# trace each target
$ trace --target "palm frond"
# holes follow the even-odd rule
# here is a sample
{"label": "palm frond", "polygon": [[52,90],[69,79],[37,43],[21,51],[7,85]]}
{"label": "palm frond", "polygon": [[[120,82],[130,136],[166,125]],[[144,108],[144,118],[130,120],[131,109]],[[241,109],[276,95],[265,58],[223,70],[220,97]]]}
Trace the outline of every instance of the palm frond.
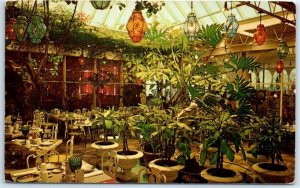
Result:
{"label": "palm frond", "polygon": [[221,32],[223,28],[221,24],[211,24],[213,25],[209,25],[203,26],[201,27],[199,33],[199,40],[203,43],[207,45],[208,45],[213,48],[217,46],[221,41],[223,37]]}

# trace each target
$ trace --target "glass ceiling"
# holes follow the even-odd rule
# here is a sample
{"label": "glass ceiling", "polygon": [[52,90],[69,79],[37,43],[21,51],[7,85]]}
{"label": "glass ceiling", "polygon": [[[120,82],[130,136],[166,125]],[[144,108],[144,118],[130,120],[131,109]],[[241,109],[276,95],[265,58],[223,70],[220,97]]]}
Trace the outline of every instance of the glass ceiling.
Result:
{"label": "glass ceiling", "polygon": [[[135,6],[135,1],[129,0],[122,0],[121,2],[125,4],[126,8],[119,10],[119,6],[117,4],[118,0],[112,0],[110,5],[113,5],[111,9],[100,10],[96,10],[91,4],[89,0],[79,0],[77,7],[77,13],[83,13],[87,15],[89,19],[88,21],[90,26],[103,27],[114,30],[127,31],[125,26]],[[165,6],[163,6],[162,10],[157,13],[156,16],[152,16],[148,18],[145,13],[143,14],[148,24],[151,24],[155,18],[163,27],[177,26],[181,25],[186,19],[187,15],[191,10],[190,1],[170,1],[165,1]],[[224,23],[228,14],[230,13],[230,10],[225,12],[224,9],[224,1],[193,1],[193,9],[196,14],[200,24],[205,25],[215,23]],[[238,2],[233,2],[232,5],[233,8],[231,12],[235,14],[238,21],[246,20],[251,18],[260,17],[257,11],[247,6],[240,6],[236,8],[234,7],[240,3]],[[260,1],[260,7],[266,10],[275,9],[275,13],[282,11],[282,8],[266,1]],[[65,1],[55,3],[51,2],[51,8],[55,8],[57,6],[63,6],[68,9],[73,10],[75,5],[72,4],[68,5]],[[231,3],[228,1],[228,8],[231,8]]]}

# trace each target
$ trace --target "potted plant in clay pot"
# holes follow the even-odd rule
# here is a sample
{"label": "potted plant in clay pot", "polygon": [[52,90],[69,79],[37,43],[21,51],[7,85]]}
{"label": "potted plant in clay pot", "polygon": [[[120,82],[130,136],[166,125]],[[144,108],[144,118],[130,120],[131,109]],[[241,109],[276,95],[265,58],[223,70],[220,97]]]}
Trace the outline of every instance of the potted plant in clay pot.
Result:
{"label": "potted plant in clay pot", "polygon": [[116,176],[124,181],[129,181],[133,179],[134,179],[134,174],[131,172],[132,168],[136,166],[138,161],[142,156],[143,158],[143,153],[137,150],[130,150],[128,146],[128,134],[134,134],[128,132],[133,130],[131,130],[131,126],[128,122],[128,120],[129,116],[134,112],[130,111],[129,112],[129,107],[128,109],[123,109],[118,111],[118,118],[114,120],[119,129],[119,133],[122,140],[123,145],[123,149],[118,151],[117,150],[118,166],[123,169],[123,172],[118,173]]}
{"label": "potted plant in clay pot", "polygon": [[111,154],[109,153],[120,145],[116,142],[109,140],[109,135],[110,137],[108,130],[112,130],[112,136],[116,136],[114,134],[113,123],[113,119],[116,115],[115,111],[113,110],[108,110],[104,112],[94,112],[97,117],[93,122],[93,126],[98,126],[96,127],[101,128],[104,130],[103,137],[103,141],[97,141],[92,143],[91,146],[92,148],[96,149],[98,158],[97,157],[98,161],[97,160],[96,165],[100,165],[97,163],[101,162],[100,166],[103,168],[103,166],[107,166],[108,164],[108,156]]}
{"label": "potted plant in clay pot", "polygon": [[160,146],[160,158],[154,160],[149,163],[149,166],[152,171],[159,171],[166,176],[167,182],[169,183],[175,181],[178,176],[178,171],[182,170],[184,167],[184,165],[178,163],[176,160],[172,159],[176,149],[176,140],[179,136],[184,130],[188,131],[192,131],[192,129],[184,123],[179,122],[173,119],[176,119],[171,115],[169,115],[169,118],[165,120],[164,124],[156,131],[152,133],[151,137],[157,137],[160,141],[161,145]]}
{"label": "potted plant in clay pot", "polygon": [[169,115],[167,114],[165,110],[162,110],[155,106],[140,105],[139,108],[139,113],[136,115],[132,116],[129,118],[129,122],[134,130],[138,130],[134,132],[139,132],[141,137],[141,145],[144,155],[144,162],[146,167],[148,167],[148,163],[151,161],[160,157],[159,149],[161,145],[161,143],[158,136],[151,136],[151,134],[158,130],[158,129],[164,121]]}
{"label": "potted plant in clay pot", "polygon": [[[210,165],[217,165],[214,167],[206,169],[201,172],[202,177],[213,183],[237,183],[242,181],[242,175],[235,170],[226,168],[223,165],[225,155],[229,161],[233,162],[235,158],[235,153],[241,152],[243,159],[246,160],[246,155],[241,142],[252,129],[252,125],[256,122],[256,116],[251,106],[251,99],[255,91],[253,87],[250,86],[250,82],[246,80],[238,74],[241,70],[254,70],[259,66],[254,63],[255,57],[240,57],[236,55],[230,55],[230,62],[224,63],[225,71],[226,73],[235,72],[235,77],[224,79],[224,82],[218,81],[210,87],[218,88],[218,91],[207,91],[205,95],[196,97],[197,102],[202,111],[203,115],[207,115],[210,119],[205,120],[201,122],[202,126],[210,131],[210,133],[203,143],[203,147],[200,156],[200,164],[201,166],[205,165],[206,159],[209,159]],[[217,148],[208,155],[210,146],[211,147]],[[232,169],[235,165],[231,165]]]}
{"label": "potted plant in clay pot", "polygon": [[272,160],[269,162],[261,162],[257,163],[252,166],[253,170],[257,172],[261,181],[265,183],[289,183],[287,178],[289,178],[293,174],[292,170],[287,167],[284,163],[283,159],[281,155],[280,146],[281,141],[282,143],[283,133],[282,126],[280,120],[276,118],[274,112],[270,117],[261,119],[259,128],[256,131],[255,147],[252,148],[249,152],[256,158],[258,152],[266,157]]}

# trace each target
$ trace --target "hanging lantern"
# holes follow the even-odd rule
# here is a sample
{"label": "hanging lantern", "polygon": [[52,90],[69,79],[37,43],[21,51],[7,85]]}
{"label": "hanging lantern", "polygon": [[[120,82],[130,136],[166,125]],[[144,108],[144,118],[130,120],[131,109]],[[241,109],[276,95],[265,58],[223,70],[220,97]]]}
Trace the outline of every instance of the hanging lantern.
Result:
{"label": "hanging lantern", "polygon": [[284,68],[284,64],[282,60],[277,60],[279,61],[276,61],[275,67],[278,74],[282,74],[280,73],[282,72]]}
{"label": "hanging lantern", "polygon": [[40,43],[44,36],[45,36],[46,32],[46,26],[43,21],[42,17],[38,16],[39,15],[35,15],[33,16],[32,17],[30,23],[29,23],[27,31],[28,31],[29,37],[30,38],[32,43],[36,44]]}
{"label": "hanging lantern", "polygon": [[90,0],[91,3],[94,8],[97,9],[103,10],[109,7],[110,3],[110,0]]}
{"label": "hanging lantern", "polygon": [[254,39],[255,39],[257,44],[260,45],[262,45],[265,41],[267,37],[267,33],[265,28],[263,24],[261,24],[261,12],[259,12],[260,14],[260,24],[258,25],[257,26],[256,32],[254,34]]}
{"label": "hanging lantern", "polygon": [[134,10],[126,26],[126,28],[128,32],[129,36],[134,43],[137,43],[141,41],[141,40],[144,36],[144,34],[147,28],[147,25],[144,19],[141,11],[138,11]]}
{"label": "hanging lantern", "polygon": [[224,25],[224,29],[226,32],[228,37],[231,38],[235,37],[235,36],[237,33],[238,27],[239,29],[239,24],[236,19],[234,14],[231,13],[228,17],[225,24]]}
{"label": "hanging lantern", "polygon": [[81,64],[81,66],[85,64],[85,59],[83,55],[80,55],[79,60],[78,59],[80,66]]}
{"label": "hanging lantern", "polygon": [[267,33],[265,28],[263,24],[259,24],[257,27],[256,32],[254,34],[254,39],[255,39],[257,44],[260,45],[262,45],[265,41],[267,37]]}
{"label": "hanging lantern", "polygon": [[26,17],[24,16],[18,16],[17,19],[16,24],[14,26],[14,30],[16,34],[16,37],[18,41],[23,42],[25,41],[27,37],[27,33],[26,30],[27,24]]}
{"label": "hanging lantern", "polygon": [[83,95],[93,94],[93,90],[94,86],[91,84],[83,84],[82,87]]}
{"label": "hanging lantern", "polygon": [[14,26],[16,23],[16,19],[14,18],[10,18],[6,27],[5,33],[6,31],[6,35],[8,38],[8,40],[16,40],[16,34],[14,30]]}
{"label": "hanging lantern", "polygon": [[283,59],[287,57],[289,50],[289,49],[285,41],[281,40],[279,43],[279,44],[276,51],[277,51],[277,54],[280,59]]}
{"label": "hanging lantern", "polygon": [[187,37],[189,41],[194,41],[198,34],[200,29],[200,26],[197,20],[196,15],[193,11],[193,2],[191,2],[191,10],[192,12],[188,14],[187,19],[184,26],[184,32]]}

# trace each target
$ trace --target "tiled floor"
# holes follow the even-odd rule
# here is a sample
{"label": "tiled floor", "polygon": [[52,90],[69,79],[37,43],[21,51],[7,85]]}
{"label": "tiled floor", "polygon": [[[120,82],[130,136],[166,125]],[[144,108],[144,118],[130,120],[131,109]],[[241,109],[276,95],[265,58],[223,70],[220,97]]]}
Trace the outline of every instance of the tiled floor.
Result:
{"label": "tiled floor", "polygon": [[[251,166],[251,162],[247,162],[243,160],[240,154],[236,154],[235,159],[233,163],[229,163],[231,162],[227,160],[225,160],[224,168],[230,166],[240,172],[249,174],[245,176],[245,181],[243,182],[256,183],[260,183],[255,173],[252,169]],[[79,143],[75,144],[74,149],[74,153],[83,153],[83,160],[93,165],[96,165],[97,158],[96,154],[96,150],[91,147],[91,140],[87,140],[86,148],[84,147],[84,143]],[[295,159],[294,154],[283,153],[282,155],[286,165],[294,171],[295,169]],[[139,149],[140,145],[139,141],[136,139],[130,139],[129,138],[128,143],[130,149]],[[194,144],[192,148],[192,156],[195,156],[198,160],[199,158],[199,144]],[[60,153],[65,153],[65,144],[61,144],[57,149]],[[144,167],[138,164],[132,171],[136,174],[138,174],[139,170]],[[290,183],[294,181],[294,175],[285,180],[287,181],[286,182]],[[122,142],[118,141],[120,146],[116,149],[121,151],[122,147]],[[132,182],[133,183],[137,183],[137,179]],[[209,163],[208,163],[204,166],[209,167]]]}

